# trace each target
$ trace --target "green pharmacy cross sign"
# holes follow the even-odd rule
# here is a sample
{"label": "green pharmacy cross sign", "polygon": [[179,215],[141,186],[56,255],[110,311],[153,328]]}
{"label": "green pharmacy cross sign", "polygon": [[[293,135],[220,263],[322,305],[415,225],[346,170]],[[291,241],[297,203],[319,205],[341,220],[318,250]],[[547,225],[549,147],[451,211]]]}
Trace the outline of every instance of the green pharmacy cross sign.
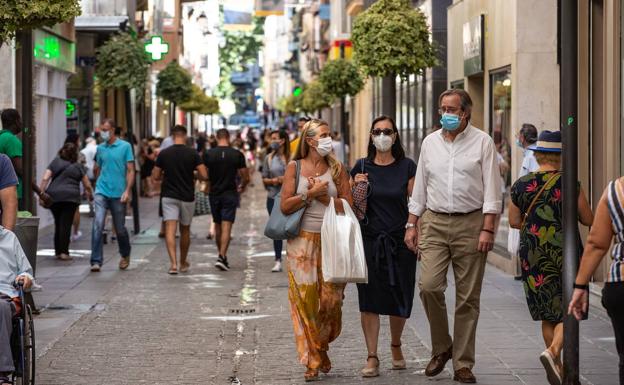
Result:
{"label": "green pharmacy cross sign", "polygon": [[163,41],[163,38],[160,36],[152,36],[150,40],[145,44],[145,50],[150,56],[153,61],[157,61],[163,59],[164,55],[169,52],[169,44]]}
{"label": "green pharmacy cross sign", "polygon": [[76,109],[76,105],[75,101],[70,99],[66,99],[66,105],[65,114],[68,118],[73,116]]}

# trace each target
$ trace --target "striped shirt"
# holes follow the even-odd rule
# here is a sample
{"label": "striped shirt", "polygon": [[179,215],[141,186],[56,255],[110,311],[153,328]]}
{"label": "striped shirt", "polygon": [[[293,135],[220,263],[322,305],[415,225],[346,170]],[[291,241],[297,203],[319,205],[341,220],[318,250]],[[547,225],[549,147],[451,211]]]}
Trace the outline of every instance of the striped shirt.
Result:
{"label": "striped shirt", "polygon": [[624,281],[624,204],[624,193],[621,184],[616,181],[611,181],[608,186],[608,206],[615,236],[615,243],[612,252],[613,261],[610,267],[607,282],[620,282]]}

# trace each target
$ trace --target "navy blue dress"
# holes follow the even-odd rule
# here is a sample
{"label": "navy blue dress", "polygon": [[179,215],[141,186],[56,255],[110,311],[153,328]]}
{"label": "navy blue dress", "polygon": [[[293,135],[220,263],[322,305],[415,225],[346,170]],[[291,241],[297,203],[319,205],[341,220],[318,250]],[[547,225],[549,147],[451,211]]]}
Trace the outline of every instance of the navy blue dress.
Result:
{"label": "navy blue dress", "polygon": [[406,318],[410,318],[414,296],[417,256],[407,248],[404,240],[406,223],[409,215],[407,189],[409,180],[415,176],[416,166],[413,160],[406,158],[385,166],[377,165],[366,159],[358,160],[351,171],[352,176],[362,172],[362,162],[370,184],[370,189],[365,220],[360,222],[368,271],[368,284],[357,284],[358,291],[360,311]]}

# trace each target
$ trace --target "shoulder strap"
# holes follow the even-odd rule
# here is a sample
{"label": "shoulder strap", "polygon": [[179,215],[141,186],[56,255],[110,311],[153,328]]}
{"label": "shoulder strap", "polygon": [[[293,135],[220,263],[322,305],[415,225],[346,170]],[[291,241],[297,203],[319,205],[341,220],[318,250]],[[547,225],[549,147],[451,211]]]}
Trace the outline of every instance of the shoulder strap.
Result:
{"label": "shoulder strap", "polygon": [[524,227],[528,218],[529,213],[531,212],[538,200],[542,195],[549,183],[555,179],[559,174],[560,176],[560,172],[556,172],[551,176],[534,197],[525,213],[523,215],[523,219],[520,228],[521,231]]}
{"label": "shoulder strap", "polygon": [[297,190],[298,189],[300,176],[300,168],[301,168],[300,164],[300,160],[296,160],[296,169],[295,188],[295,194]]}
{"label": "shoulder strap", "polygon": [[363,158],[360,160],[361,164],[360,162],[361,173],[364,174],[365,172],[364,166],[365,162],[365,158]]}

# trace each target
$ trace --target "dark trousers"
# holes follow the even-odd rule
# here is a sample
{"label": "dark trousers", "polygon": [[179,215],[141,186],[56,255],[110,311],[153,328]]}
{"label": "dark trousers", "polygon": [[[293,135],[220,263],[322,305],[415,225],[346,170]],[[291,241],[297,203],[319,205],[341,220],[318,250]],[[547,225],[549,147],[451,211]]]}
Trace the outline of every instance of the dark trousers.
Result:
{"label": "dark trousers", "polygon": [[55,227],[54,236],[54,246],[56,255],[63,254],[69,255],[69,247],[71,231],[74,215],[79,204],[72,202],[58,202],[51,205],[50,209],[54,218]]}
{"label": "dark trousers", "polygon": [[[283,246],[283,241],[281,240],[273,240],[274,249],[275,255],[275,260],[277,261],[281,261],[282,252]],[[270,215],[274,205],[275,200],[272,198],[267,198],[267,202],[266,204],[268,213]]]}
{"label": "dark trousers", "polygon": [[611,319],[614,330],[616,346],[619,357],[619,381],[620,385],[624,385],[624,282],[614,282],[612,283],[605,283],[602,293],[602,303],[608,314]]}

